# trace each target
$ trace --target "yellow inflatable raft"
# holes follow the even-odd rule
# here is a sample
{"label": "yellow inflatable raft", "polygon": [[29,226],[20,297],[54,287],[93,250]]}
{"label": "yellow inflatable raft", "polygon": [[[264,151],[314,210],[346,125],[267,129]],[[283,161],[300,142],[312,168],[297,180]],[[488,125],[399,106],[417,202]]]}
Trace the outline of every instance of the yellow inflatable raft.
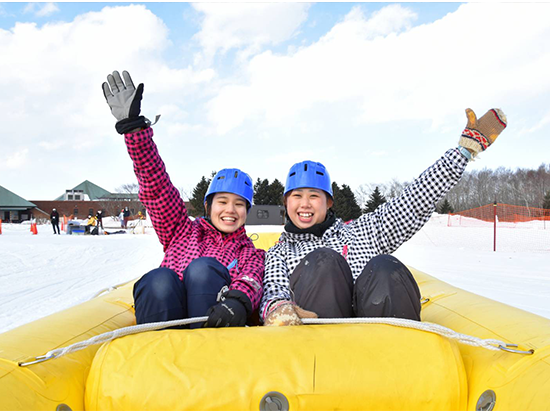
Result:
{"label": "yellow inflatable raft", "polygon": [[[347,410],[550,410],[550,320],[461,290],[411,268],[424,298],[422,319],[480,339],[495,339],[519,345],[495,351],[473,346],[430,332],[384,324],[352,324],[157,331],[130,335],[101,345],[95,345],[59,358],[30,364],[46,353],[134,323],[132,291],[133,282],[83,304],[7,332],[0,335],[0,410]],[[278,234],[261,234],[255,243],[266,249],[278,238]]]}

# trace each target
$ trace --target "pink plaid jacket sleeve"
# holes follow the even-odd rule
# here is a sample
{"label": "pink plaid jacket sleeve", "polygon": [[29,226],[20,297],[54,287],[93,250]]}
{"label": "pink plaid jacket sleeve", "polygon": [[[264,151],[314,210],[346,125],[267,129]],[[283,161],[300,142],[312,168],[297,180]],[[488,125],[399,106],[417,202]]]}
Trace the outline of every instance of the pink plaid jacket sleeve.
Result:
{"label": "pink plaid jacket sleeve", "polygon": [[183,232],[191,231],[191,222],[187,214],[184,202],[181,198],[179,192],[171,182],[164,163],[160,157],[156,144],[152,141],[153,131],[150,127],[137,132],[125,134],[125,140],[129,154],[133,162],[135,172],[139,185],[139,198],[146,207],[151,219],[154,228],[161,243],[166,251],[179,228],[182,227]]}

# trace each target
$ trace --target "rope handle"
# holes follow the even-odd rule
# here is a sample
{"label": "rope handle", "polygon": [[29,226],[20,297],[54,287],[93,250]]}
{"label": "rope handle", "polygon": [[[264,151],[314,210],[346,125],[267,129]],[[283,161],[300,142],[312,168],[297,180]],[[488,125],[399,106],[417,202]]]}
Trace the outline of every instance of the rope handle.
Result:
{"label": "rope handle", "polygon": [[[529,355],[534,353],[533,348],[526,351],[517,350],[518,345],[506,343],[500,340],[492,339],[483,339],[456,332],[449,328],[437,324],[405,319],[377,317],[377,318],[303,318],[302,322],[309,325],[318,324],[383,324],[415,329],[433,333],[456,340],[460,343],[493,351],[505,351],[518,354]],[[74,352],[82,350],[90,346],[107,342],[124,336],[178,326],[207,321],[208,317],[204,316],[185,319],[143,324],[125,327],[95,336],[87,340],[73,344],[63,348],[54,349],[41,356],[34,357],[18,363],[19,367],[24,367],[61,357]]]}

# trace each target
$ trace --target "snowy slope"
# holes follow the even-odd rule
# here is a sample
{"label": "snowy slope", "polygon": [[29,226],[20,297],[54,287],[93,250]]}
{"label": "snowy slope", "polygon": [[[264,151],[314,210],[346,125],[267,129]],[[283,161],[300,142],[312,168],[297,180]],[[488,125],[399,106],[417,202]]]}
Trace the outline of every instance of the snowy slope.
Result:
{"label": "snowy slope", "polygon": [[[50,225],[38,225],[38,235],[31,235],[28,225],[4,224],[0,238],[0,333],[90,299],[100,290],[137,278],[160,264],[163,256],[162,248],[152,229],[148,228],[144,235],[124,234],[97,236],[53,235]],[[492,251],[492,231],[490,227],[481,228],[447,227],[447,218],[436,214],[424,228],[394,254],[405,263],[460,288],[527,310],[550,319],[550,248],[538,242],[536,247],[517,243],[518,239],[532,239],[533,229],[514,228],[514,236],[501,241],[497,252]],[[282,227],[248,227],[248,232],[281,231]],[[542,233],[550,242],[550,228]]]}

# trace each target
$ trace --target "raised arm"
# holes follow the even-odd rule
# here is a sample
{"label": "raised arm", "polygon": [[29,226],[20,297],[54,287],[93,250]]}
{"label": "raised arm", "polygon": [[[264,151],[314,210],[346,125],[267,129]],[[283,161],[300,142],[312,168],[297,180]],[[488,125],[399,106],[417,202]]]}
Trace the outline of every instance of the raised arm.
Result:
{"label": "raised arm", "polygon": [[411,238],[429,219],[435,210],[437,204],[451,188],[457,184],[461,177],[469,160],[492,144],[504,129],[507,121],[505,115],[498,109],[492,109],[477,121],[475,113],[470,109],[466,109],[468,123],[459,140],[459,148],[448,150],[437,162],[425,171],[397,197],[382,205],[374,212],[361,216],[354,224],[360,237],[375,248],[377,253],[392,253],[404,242]]}
{"label": "raised arm", "polygon": [[124,81],[117,70],[112,75],[108,75],[107,80],[102,86],[103,92],[113,115],[117,120],[116,127],[117,132],[125,135],[125,142],[134,166],[134,170],[139,184],[139,198],[147,209],[158,237],[165,250],[167,249],[178,230],[185,231],[190,230],[191,222],[188,217],[185,205],[178,191],[171,182],[157,148],[152,139],[153,133],[149,120],[140,114],[140,108],[143,91],[143,84],[139,84],[136,89],[128,72],[123,72]]}

